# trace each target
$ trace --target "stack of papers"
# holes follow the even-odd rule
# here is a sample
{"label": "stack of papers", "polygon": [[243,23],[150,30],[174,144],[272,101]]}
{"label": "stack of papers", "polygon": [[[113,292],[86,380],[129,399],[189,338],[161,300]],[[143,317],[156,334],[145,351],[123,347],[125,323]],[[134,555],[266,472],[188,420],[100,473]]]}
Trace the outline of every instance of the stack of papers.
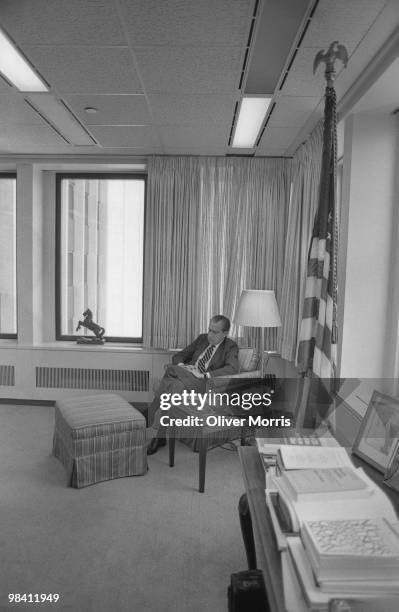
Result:
{"label": "stack of papers", "polygon": [[375,581],[340,581],[335,584],[330,582],[328,586],[324,588],[318,584],[314,574],[306,551],[300,537],[289,537],[288,542],[289,562],[292,566],[308,609],[320,612],[331,610],[331,602],[335,600],[346,601],[350,606],[350,610],[358,612],[376,611],[391,612],[397,612],[398,607],[399,585],[397,581],[384,581],[380,582],[381,589],[375,587]]}
{"label": "stack of papers", "polygon": [[340,447],[281,445],[277,452],[277,474],[271,478],[271,487],[266,490],[266,501],[272,519],[278,549],[288,556],[288,563],[296,575],[307,607],[312,610],[329,610],[332,599],[350,601],[351,608],[361,611],[378,609],[386,612],[398,609],[399,595],[399,532],[395,526],[398,520],[396,513],[388,497],[360,468],[355,468],[346,450]]}
{"label": "stack of papers", "polygon": [[303,500],[308,501],[312,499],[318,500],[327,493],[334,499],[340,498],[345,499],[350,493],[350,498],[355,491],[357,497],[367,497],[371,494],[371,490],[365,480],[359,476],[357,472],[354,468],[345,466],[335,468],[290,470],[282,473],[279,482],[279,487],[284,490],[288,498],[297,501]]}
{"label": "stack of papers", "polygon": [[389,591],[399,592],[399,539],[398,535],[388,522],[380,518],[373,519],[350,519],[305,521],[302,527],[301,536],[315,577],[318,584],[328,589],[331,584],[336,588],[353,588],[352,582],[361,583],[365,589],[370,588],[370,581],[377,585],[381,580],[385,590],[390,586]]}

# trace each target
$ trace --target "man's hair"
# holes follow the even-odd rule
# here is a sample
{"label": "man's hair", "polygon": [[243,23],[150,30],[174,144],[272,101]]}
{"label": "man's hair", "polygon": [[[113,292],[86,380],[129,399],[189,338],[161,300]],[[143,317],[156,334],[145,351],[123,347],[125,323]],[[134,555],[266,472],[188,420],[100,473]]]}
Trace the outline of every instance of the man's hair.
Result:
{"label": "man's hair", "polygon": [[216,315],[212,317],[211,321],[215,322],[216,323],[222,322],[223,323],[223,327],[222,331],[227,332],[231,329],[230,328],[231,324],[229,319],[223,315]]}

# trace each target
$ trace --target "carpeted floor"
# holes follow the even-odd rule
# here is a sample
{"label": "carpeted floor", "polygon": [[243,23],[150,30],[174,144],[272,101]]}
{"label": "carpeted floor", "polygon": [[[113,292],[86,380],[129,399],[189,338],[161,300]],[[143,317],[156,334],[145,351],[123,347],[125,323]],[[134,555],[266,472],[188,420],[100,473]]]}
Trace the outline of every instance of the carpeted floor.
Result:
{"label": "carpeted floor", "polygon": [[78,490],[67,487],[64,467],[51,454],[54,409],[50,407],[0,405],[0,610],[32,610],[33,604],[8,604],[8,593],[60,593],[58,604],[40,604],[40,609],[77,612],[220,612],[228,610],[226,592],[231,573],[245,569],[246,563],[237,514],[237,503],[243,488],[238,454],[217,448],[208,453],[205,494],[198,493],[198,456],[179,442],[176,446],[176,466],[169,469],[166,447],[149,459],[150,470],[145,476],[114,480]]}

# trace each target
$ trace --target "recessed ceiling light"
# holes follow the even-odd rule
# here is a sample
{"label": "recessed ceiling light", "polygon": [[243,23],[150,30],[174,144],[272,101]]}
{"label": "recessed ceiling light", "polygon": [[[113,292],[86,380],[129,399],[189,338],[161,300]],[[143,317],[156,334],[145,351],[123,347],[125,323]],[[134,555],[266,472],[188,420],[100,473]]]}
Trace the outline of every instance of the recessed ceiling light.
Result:
{"label": "recessed ceiling light", "polygon": [[271,96],[244,96],[241,101],[240,109],[234,133],[233,141],[231,146],[235,148],[253,148],[264,120],[272,98]]}
{"label": "recessed ceiling light", "polygon": [[94,107],[89,107],[89,106],[84,108],[85,112],[89,114],[96,114],[98,111],[98,109]]}
{"label": "recessed ceiling light", "polygon": [[39,77],[18,49],[12,43],[2,30],[0,30],[0,72],[16,87],[21,91],[28,92],[47,92],[48,88]]}

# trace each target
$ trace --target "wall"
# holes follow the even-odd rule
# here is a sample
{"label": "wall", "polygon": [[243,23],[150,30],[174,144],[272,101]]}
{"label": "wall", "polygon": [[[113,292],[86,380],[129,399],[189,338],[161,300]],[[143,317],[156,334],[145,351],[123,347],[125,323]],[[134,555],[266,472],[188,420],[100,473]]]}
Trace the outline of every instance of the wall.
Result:
{"label": "wall", "polygon": [[360,113],[347,117],[345,124],[341,231],[340,242],[343,246],[340,253],[339,284],[343,290],[340,294],[340,307],[339,314],[341,345],[341,377],[381,378],[394,376],[392,363],[388,366],[386,356],[392,342],[389,338],[392,329],[388,323],[392,307],[390,293],[393,283],[398,284],[397,271],[392,276],[393,226],[397,187],[395,174],[397,137],[397,121],[393,115]]}
{"label": "wall", "polygon": [[83,164],[71,166],[62,163],[55,167],[55,162],[43,164],[23,160],[4,169],[17,172],[17,306],[18,340],[0,340],[0,398],[54,400],[65,395],[99,392],[117,392],[131,401],[148,401],[152,398],[153,388],[162,376],[164,365],[170,361],[171,354],[167,351],[143,348],[139,346],[112,344],[96,347],[87,347],[70,342],[55,342],[55,170],[66,171],[81,170],[130,171],[144,168],[136,168],[130,164],[113,168],[108,161],[105,166],[87,167]]}
{"label": "wall", "polygon": [[25,345],[4,341],[0,347],[0,398],[35,400],[55,400],[67,396],[106,392],[118,393],[129,401],[148,402],[153,398],[153,389],[163,375],[164,365],[170,362],[171,356],[170,352],[123,346],[119,347],[108,345],[93,347],[78,346],[72,342],[65,342],[31,345]]}

